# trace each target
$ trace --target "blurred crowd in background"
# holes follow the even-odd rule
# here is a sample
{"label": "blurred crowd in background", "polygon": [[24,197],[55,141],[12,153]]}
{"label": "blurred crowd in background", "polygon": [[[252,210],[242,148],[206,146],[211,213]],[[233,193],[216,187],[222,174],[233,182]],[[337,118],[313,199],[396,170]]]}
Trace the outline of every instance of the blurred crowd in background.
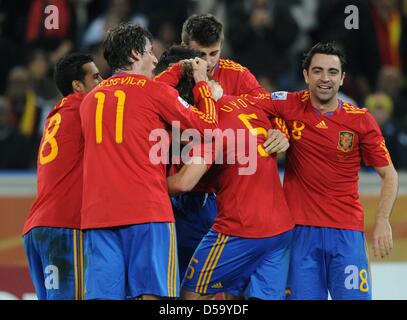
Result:
{"label": "blurred crowd in background", "polygon": [[[157,59],[168,46],[180,43],[182,24],[188,16],[194,13],[212,13],[223,22],[225,29],[225,41],[222,56],[235,60],[249,68],[267,90],[299,90],[304,88],[301,64],[303,53],[318,41],[336,41],[344,50],[348,60],[345,82],[341,90],[341,98],[358,106],[368,108],[382,129],[395,166],[399,170],[407,170],[407,0],[184,0],[20,0],[16,1],[0,1],[0,169],[35,169],[36,157],[45,118],[53,106],[61,97],[53,81],[53,65],[65,54],[72,51],[89,52],[93,57],[104,79],[110,76],[111,72],[104,59],[101,45],[107,30],[121,21],[132,21],[148,28],[154,36],[154,48]],[[45,16],[44,8],[51,4],[59,8],[59,30],[47,30],[44,25]],[[347,5],[355,5],[359,12],[359,29],[346,29],[344,23],[347,15],[344,11]]]}

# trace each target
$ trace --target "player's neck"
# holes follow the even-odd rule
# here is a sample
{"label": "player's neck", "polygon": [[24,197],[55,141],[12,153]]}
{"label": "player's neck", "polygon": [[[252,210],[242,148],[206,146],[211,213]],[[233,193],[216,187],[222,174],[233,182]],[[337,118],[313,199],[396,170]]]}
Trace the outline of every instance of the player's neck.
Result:
{"label": "player's neck", "polygon": [[134,63],[129,69],[116,69],[114,73],[114,75],[127,74],[134,74],[143,75],[139,67],[138,69],[137,67]]}
{"label": "player's neck", "polygon": [[311,95],[310,97],[313,108],[314,108],[320,112],[322,114],[329,112],[335,111],[338,107],[338,100],[337,96],[335,96],[330,100],[326,102],[323,102]]}

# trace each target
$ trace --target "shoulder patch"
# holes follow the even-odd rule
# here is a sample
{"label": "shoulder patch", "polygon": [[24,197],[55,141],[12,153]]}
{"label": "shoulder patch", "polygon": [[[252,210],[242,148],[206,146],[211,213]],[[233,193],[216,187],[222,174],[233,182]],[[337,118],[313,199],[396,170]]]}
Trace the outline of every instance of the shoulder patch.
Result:
{"label": "shoulder patch", "polygon": [[190,106],[190,104],[182,98],[183,97],[178,96],[178,100],[187,110]]}
{"label": "shoulder patch", "polygon": [[272,100],[287,100],[287,98],[288,92],[286,91],[278,91],[276,92],[272,92]]}

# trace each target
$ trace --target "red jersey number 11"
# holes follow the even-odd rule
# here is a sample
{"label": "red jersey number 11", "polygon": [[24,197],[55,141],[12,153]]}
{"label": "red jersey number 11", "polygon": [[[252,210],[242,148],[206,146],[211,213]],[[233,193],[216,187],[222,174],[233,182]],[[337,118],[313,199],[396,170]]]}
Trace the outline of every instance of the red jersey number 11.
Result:
{"label": "red jersey number 11", "polygon": [[[115,142],[118,144],[122,143],[123,139],[123,122],[124,106],[126,98],[125,92],[121,90],[116,90],[114,93],[115,97],[117,97],[116,114],[116,123],[115,138]],[[95,119],[96,123],[96,140],[97,144],[102,144],[102,125],[103,113],[105,98],[105,93],[101,92],[96,92],[95,97],[97,100],[96,115]]]}

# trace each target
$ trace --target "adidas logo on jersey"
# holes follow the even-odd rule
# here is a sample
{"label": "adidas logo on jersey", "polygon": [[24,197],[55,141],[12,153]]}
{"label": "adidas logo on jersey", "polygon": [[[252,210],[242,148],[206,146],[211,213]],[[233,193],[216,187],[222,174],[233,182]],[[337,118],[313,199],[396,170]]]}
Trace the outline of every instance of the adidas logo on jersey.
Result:
{"label": "adidas logo on jersey", "polygon": [[215,289],[222,289],[223,287],[221,282],[218,282],[214,284],[210,287],[212,288]]}
{"label": "adidas logo on jersey", "polygon": [[328,127],[323,119],[322,121],[315,126],[318,128],[323,129],[327,129]]}

